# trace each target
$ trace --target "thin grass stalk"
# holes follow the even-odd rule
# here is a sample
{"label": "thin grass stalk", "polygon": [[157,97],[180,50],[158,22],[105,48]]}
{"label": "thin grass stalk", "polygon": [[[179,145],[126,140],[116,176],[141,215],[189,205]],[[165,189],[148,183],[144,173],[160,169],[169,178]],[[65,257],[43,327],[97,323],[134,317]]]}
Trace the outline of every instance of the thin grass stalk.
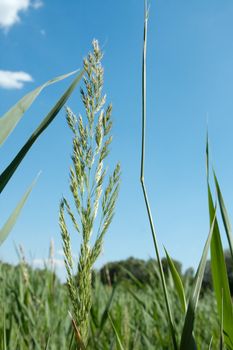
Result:
{"label": "thin grass stalk", "polygon": [[142,137],[141,160],[141,171],[140,180],[143,192],[146,207],[150,225],[153,241],[158,263],[159,268],[159,272],[162,283],[163,292],[166,306],[169,325],[174,349],[176,350],[178,349],[177,344],[175,333],[174,325],[172,315],[166,284],[165,278],[163,270],[159,251],[154,224],[149,202],[145,183],[144,178],[145,149],[146,129],[146,69],[147,47],[147,34],[148,16],[149,8],[148,10],[147,0],[145,0],[144,5],[144,32],[143,45],[142,68]]}

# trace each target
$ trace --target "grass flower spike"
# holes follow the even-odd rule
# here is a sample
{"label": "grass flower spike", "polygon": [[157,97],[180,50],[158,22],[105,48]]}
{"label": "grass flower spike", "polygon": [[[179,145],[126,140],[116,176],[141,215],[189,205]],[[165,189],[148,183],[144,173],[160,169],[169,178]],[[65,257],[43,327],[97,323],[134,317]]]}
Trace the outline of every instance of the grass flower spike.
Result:
{"label": "grass flower spike", "polygon": [[[102,94],[104,72],[101,64],[102,54],[98,42],[93,40],[93,50],[84,61],[84,69],[85,73],[83,78],[84,86],[80,91],[86,118],[81,115],[77,116],[67,107],[67,122],[73,134],[73,142],[72,165],[70,169],[70,188],[72,195],[75,209],[75,213],[67,199],[63,198],[60,205],[60,223],[67,276],[67,284],[73,308],[73,319],[79,332],[82,341],[85,345],[88,339],[89,323],[89,315],[92,303],[92,293],[91,286],[92,268],[102,249],[104,236],[112,220],[119,189],[120,167],[118,163],[112,173],[107,180],[107,169],[104,163],[109,153],[109,149],[112,139],[111,133],[112,123],[111,117],[112,109],[111,104],[105,108],[106,96]],[[75,229],[81,237],[81,242],[77,272],[72,257],[71,241],[70,234],[65,221],[65,212],[69,217]],[[91,240],[93,229],[97,229],[95,237]]]}

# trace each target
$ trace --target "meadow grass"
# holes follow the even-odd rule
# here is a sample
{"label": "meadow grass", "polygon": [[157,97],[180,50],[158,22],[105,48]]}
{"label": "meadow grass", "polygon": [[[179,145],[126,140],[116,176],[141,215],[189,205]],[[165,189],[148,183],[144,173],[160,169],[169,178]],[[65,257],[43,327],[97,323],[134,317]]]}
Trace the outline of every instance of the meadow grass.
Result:
{"label": "meadow grass", "polygon": [[[73,307],[67,292],[67,286],[59,282],[53,270],[46,268],[42,270],[32,270],[23,258],[20,263],[16,268],[9,265],[0,264],[0,278],[1,282],[0,301],[0,312],[3,316],[0,320],[0,332],[1,336],[0,349],[17,349],[21,350],[36,349],[77,349],[75,338],[72,342],[73,327],[67,311]],[[89,325],[90,329],[87,341],[87,348],[96,350],[103,349],[120,349],[108,314],[110,316],[124,349],[171,349],[172,345],[164,305],[162,287],[158,282],[157,271],[149,284],[141,285],[134,280],[120,282],[112,286],[102,284],[98,274],[91,290],[92,296],[92,305],[89,317]],[[213,292],[209,291],[201,297],[196,317],[195,338],[200,349],[207,349],[211,338],[213,335],[212,349],[217,349],[219,338],[219,325],[217,315],[217,307]],[[166,282],[177,332],[182,332],[182,318],[183,312],[181,306],[177,301],[177,296],[171,276],[167,276]],[[186,293],[190,292],[191,285],[186,282]]]}

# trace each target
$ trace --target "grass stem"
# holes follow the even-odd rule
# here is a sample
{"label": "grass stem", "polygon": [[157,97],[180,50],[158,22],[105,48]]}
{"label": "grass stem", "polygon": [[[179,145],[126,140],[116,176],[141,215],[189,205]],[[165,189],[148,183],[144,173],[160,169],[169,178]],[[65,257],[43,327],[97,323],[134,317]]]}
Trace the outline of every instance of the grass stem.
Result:
{"label": "grass stem", "polygon": [[140,180],[142,187],[145,202],[151,230],[154,246],[158,262],[160,276],[162,283],[163,290],[167,312],[168,318],[174,349],[177,350],[177,344],[172,316],[169,300],[163,269],[160,256],[156,235],[153,219],[151,212],[145,183],[144,178],[144,171],[145,149],[146,127],[146,68],[147,46],[147,36],[148,14],[148,9],[147,0],[145,0],[144,30],[143,46],[142,67],[142,138],[141,161],[141,171]]}

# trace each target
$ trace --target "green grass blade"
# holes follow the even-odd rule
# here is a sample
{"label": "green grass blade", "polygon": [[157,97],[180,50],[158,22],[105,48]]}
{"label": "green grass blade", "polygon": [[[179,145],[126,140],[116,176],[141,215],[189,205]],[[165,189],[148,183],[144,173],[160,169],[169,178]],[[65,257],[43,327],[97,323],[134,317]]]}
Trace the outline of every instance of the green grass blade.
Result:
{"label": "green grass blade", "polygon": [[112,289],[112,291],[107,303],[101,317],[101,319],[98,332],[97,334],[97,338],[99,338],[102,333],[102,332],[107,321],[109,316],[110,309],[112,305],[113,300],[115,295],[115,290],[116,292],[117,285],[115,285]]}
{"label": "green grass blade", "polygon": [[124,266],[120,266],[120,269],[126,273],[135,284],[136,285],[140,288],[143,288],[143,283],[140,282],[137,277],[126,268]]}
{"label": "green grass blade", "polygon": [[50,124],[64,105],[67,100],[81,79],[84,73],[82,70],[81,72],[73,81],[69,87],[55,105],[34,132],[18,153],[13,160],[3,172],[0,176],[0,194],[8,182],[25,156],[32,146],[37,139],[42,133]]}
{"label": "green grass blade", "polygon": [[4,225],[0,231],[0,247],[3,242],[4,242],[11,230],[15,224],[21,211],[31,192],[36,182],[36,180],[34,180],[30,187],[27,190],[14,210]]}
{"label": "green grass blade", "polygon": [[182,309],[185,314],[187,306],[186,301],[185,293],[181,278],[175,266],[166,249],[164,247],[166,255],[169,268],[171,272],[172,278],[177,292],[182,308]]}
{"label": "green grass blade", "polygon": [[229,218],[225,205],[224,201],[216,174],[214,173],[214,177],[215,185],[217,193],[218,200],[220,208],[222,218],[224,226],[228,241],[229,247],[231,254],[233,260],[233,238],[231,226]]}
{"label": "green grass blade", "polygon": [[6,320],[5,309],[3,312],[3,350],[7,350],[6,337]]}
{"label": "green grass blade", "polygon": [[[138,296],[138,294],[133,291],[133,290],[128,287],[126,287],[126,289],[140,306],[144,313],[153,321],[155,321],[154,316],[154,315],[148,308],[145,302],[142,298]],[[162,316],[160,313],[159,317],[163,316],[163,321],[166,322],[166,317],[164,317],[164,313]],[[155,303],[156,305],[156,302]]]}
{"label": "green grass blade", "polygon": [[180,350],[193,350],[197,348],[195,341],[193,337],[194,322],[196,310],[198,302],[201,286],[203,278],[209,249],[214,230],[216,217],[216,209],[215,209],[209,234],[207,239],[205,245],[199,265],[195,277],[193,286],[191,292],[187,310],[184,324],[182,332],[180,346]]}
{"label": "green grass blade", "polygon": [[[217,220],[215,222],[211,244],[211,264],[213,284],[216,297],[219,318],[223,317],[223,322],[224,340],[225,344],[229,347],[233,341],[233,311],[230,291],[225,262],[223,249],[220,234],[219,228]],[[208,193],[209,211],[210,221],[214,220],[213,219],[214,213],[214,209],[212,196],[209,184],[208,185]]]}
{"label": "green grass blade", "polygon": [[46,342],[45,349],[43,350],[48,350],[49,349],[49,345],[51,337],[51,335],[50,333]]}
{"label": "green grass blade", "polygon": [[69,73],[55,78],[48,81],[34,90],[30,92],[26,95],[19,101],[8,111],[0,118],[0,144],[1,146],[16,126],[25,113],[29,108],[34,101],[42,91],[45,88],[50,85],[60,81],[76,73],[78,71],[74,71],[74,72]]}
{"label": "green grass blade", "polygon": [[207,181],[209,181],[209,146],[208,135],[208,131],[207,129],[206,140],[206,171]]}
{"label": "green grass blade", "polygon": [[210,342],[209,347],[208,345],[208,350],[211,350],[212,348],[213,337],[212,335]]}
{"label": "green grass blade", "polygon": [[120,350],[124,350],[124,348],[121,341],[120,337],[117,330],[111,317],[109,313],[108,316],[111,324],[116,337],[118,347]]}

